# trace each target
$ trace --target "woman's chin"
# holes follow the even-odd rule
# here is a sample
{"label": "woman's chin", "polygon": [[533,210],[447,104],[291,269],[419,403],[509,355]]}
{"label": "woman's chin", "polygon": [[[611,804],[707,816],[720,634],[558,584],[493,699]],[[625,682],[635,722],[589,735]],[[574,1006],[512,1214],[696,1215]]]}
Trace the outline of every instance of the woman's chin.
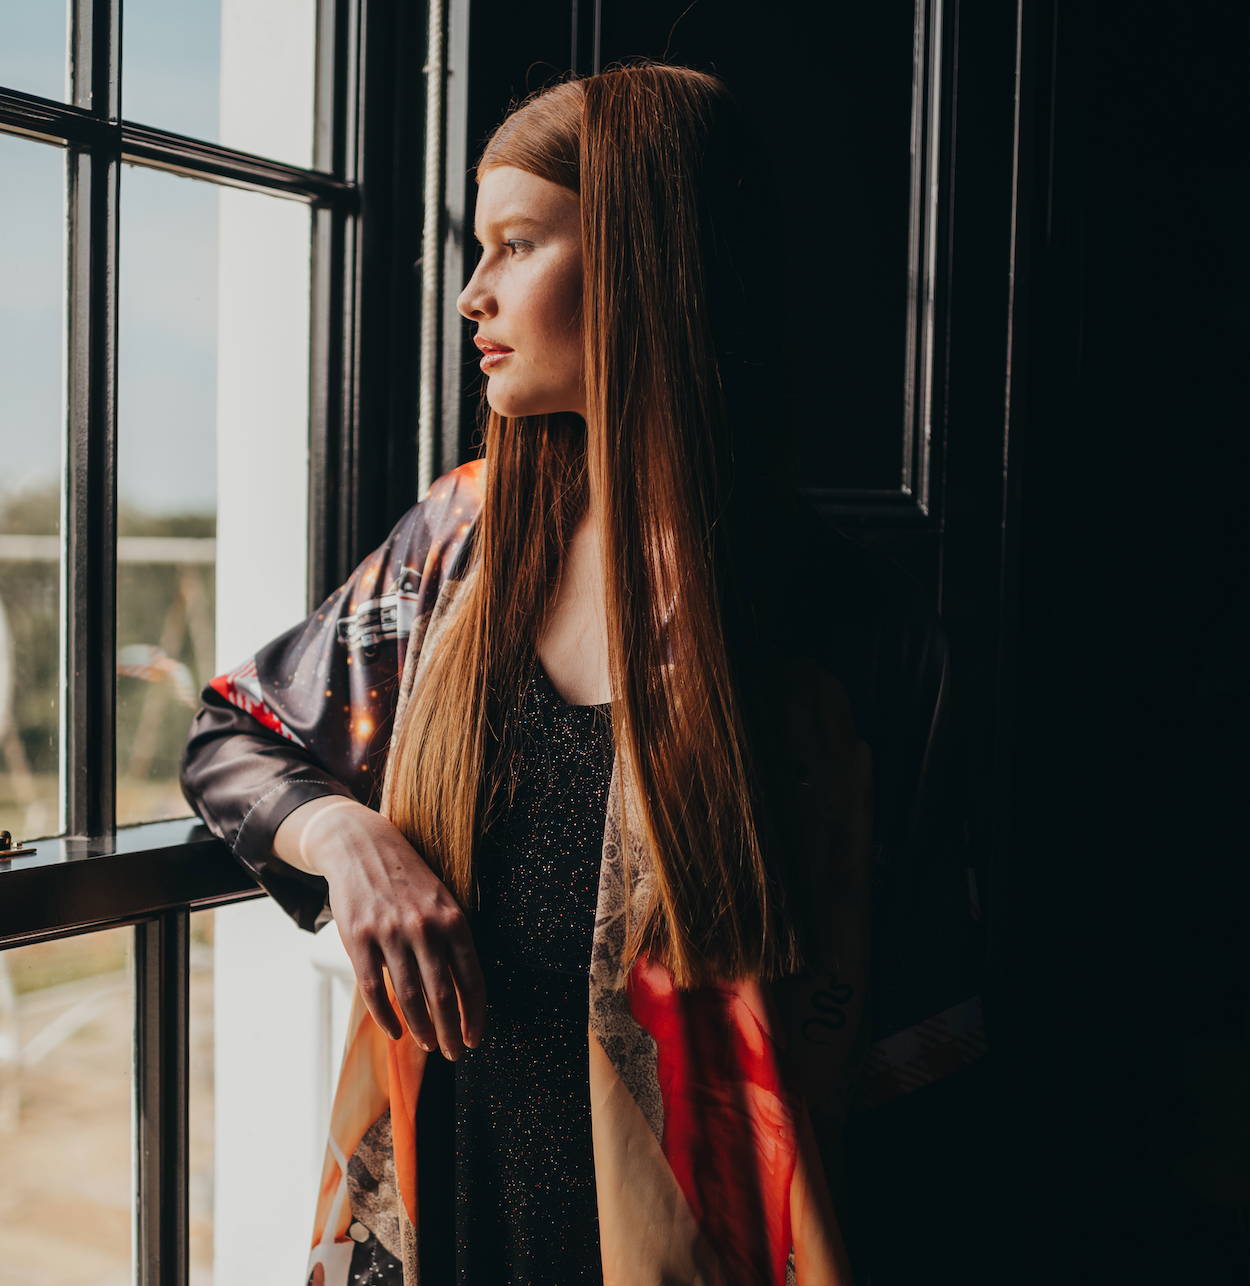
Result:
{"label": "woman's chin", "polygon": [[560,413],[569,409],[561,399],[528,396],[509,390],[505,387],[497,387],[497,377],[492,377],[487,384],[487,401],[492,411],[504,418],[511,419]]}
{"label": "woman's chin", "polygon": [[488,403],[492,411],[504,418],[516,418],[540,413],[533,409],[534,399],[518,396],[515,390],[509,390],[504,382],[497,376],[488,377],[486,394]]}

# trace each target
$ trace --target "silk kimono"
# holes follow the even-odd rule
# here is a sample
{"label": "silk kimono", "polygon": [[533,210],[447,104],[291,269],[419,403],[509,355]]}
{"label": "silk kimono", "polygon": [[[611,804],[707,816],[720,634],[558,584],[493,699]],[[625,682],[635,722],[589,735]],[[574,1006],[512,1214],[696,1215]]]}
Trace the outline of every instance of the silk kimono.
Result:
{"label": "silk kimono", "polygon": [[[835,677],[845,698],[844,744],[868,743],[871,779],[846,794],[844,826],[872,864],[874,949],[871,1006],[856,1059],[830,1103],[805,1104],[785,1051],[799,1033],[785,1031],[769,986],[734,982],[679,992],[663,966],[644,958],[622,969],[626,897],[647,897],[647,864],[617,775],[609,794],[588,989],[589,1086],[603,1273],[607,1286],[841,1284],[841,1242],[824,1169],[847,1110],[866,1111],[956,1070],[985,1052],[984,1030],[970,966],[968,885],[950,753],[947,647],[936,615],[918,587],[897,567],[840,536],[797,500],[784,528],[773,532],[774,602],[784,604],[787,648]],[[342,794],[386,811],[389,742],[473,571],[473,529],[481,504],[483,464],[475,461],[443,477],[339,590],[301,624],[207,687],[184,757],[183,789],[200,816],[303,928],[314,931],[330,918],[325,881],[289,867],[271,854],[273,835],[290,811],[317,797]],[[313,1286],[343,1286],[363,1280],[414,1286],[421,1281],[423,1250],[420,1168],[422,1087],[439,1071],[409,1035],[393,1043],[376,1027],[356,994],[333,1111],[309,1263]]]}

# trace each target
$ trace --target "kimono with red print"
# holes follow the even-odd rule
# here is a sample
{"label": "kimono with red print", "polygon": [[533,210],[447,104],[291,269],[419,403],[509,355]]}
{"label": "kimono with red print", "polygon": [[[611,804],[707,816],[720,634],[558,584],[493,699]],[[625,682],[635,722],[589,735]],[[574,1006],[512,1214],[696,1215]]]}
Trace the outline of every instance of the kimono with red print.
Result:
{"label": "kimono with red print", "polygon": [[[787,648],[835,677],[846,697],[845,744],[869,743],[870,777],[845,795],[867,814],[843,828],[871,846],[874,898],[871,1028],[863,1029],[864,1056],[845,1076],[834,1103],[804,1104],[785,1052],[801,1033],[785,1031],[768,986],[736,982],[679,992],[662,966],[645,958],[622,970],[626,897],[645,898],[648,874],[617,775],[610,790],[589,981],[590,1090],[603,1271],[608,1286],[693,1283],[753,1286],[846,1282],[841,1242],[825,1175],[825,1158],[848,1110],[865,1111],[960,1069],[985,1051],[984,1029],[970,966],[967,884],[949,750],[948,669],[944,635],[921,590],[897,568],[840,536],[797,500],[774,539],[772,602],[783,605]],[[208,687],[184,757],[183,788],[201,817],[304,929],[315,930],[329,918],[326,884],[272,856],[272,839],[283,818],[306,801],[337,793],[386,810],[388,745],[447,620],[473,574],[473,529],[481,504],[483,465],[476,461],[441,478],[372,556],[308,619]],[[401,1286],[421,1281],[418,1108],[428,1058],[409,1036],[393,1044],[376,1027],[356,995],[333,1113],[308,1268],[313,1286],[349,1286],[364,1244],[382,1247]]]}

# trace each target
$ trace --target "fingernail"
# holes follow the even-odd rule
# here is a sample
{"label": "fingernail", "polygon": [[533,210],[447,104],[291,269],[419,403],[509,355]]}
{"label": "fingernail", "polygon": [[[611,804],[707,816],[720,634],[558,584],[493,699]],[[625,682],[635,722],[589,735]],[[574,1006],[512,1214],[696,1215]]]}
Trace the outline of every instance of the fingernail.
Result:
{"label": "fingernail", "polygon": [[426,1043],[422,1042],[421,1047],[425,1052],[429,1053],[433,1052],[433,1047]]}

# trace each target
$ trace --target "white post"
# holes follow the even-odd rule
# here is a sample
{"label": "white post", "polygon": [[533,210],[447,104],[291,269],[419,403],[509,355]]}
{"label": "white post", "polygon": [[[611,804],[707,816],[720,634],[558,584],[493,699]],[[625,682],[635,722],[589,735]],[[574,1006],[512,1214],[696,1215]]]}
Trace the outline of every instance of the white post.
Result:
{"label": "white post", "polygon": [[[216,912],[214,957],[215,1075],[214,1280],[218,1283],[301,1283],[310,1247],[330,1090],[347,1021],[336,978],[346,960],[336,934],[312,936],[299,931],[275,904],[266,900],[224,908]],[[306,615],[307,551],[310,217],[306,205],[224,187],[220,193],[218,317],[218,502],[216,654],[218,671],[233,668]],[[222,0],[220,139],[226,145],[306,166],[312,159],[316,0]]]}

